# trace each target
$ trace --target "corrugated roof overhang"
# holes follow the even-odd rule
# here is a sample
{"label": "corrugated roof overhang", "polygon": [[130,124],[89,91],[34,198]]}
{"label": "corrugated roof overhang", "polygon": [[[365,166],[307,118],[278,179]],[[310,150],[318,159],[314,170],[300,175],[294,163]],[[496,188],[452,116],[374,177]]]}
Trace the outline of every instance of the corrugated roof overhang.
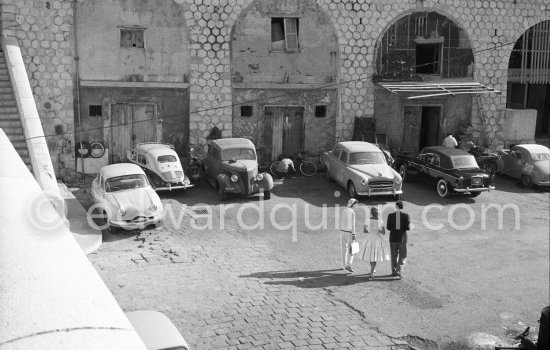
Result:
{"label": "corrugated roof overhang", "polygon": [[478,94],[491,93],[500,94],[500,91],[477,82],[448,82],[436,83],[432,82],[428,83],[422,83],[405,82],[401,83],[379,83],[380,86],[393,93],[395,93],[407,99],[414,99],[445,96],[451,96],[465,94]]}

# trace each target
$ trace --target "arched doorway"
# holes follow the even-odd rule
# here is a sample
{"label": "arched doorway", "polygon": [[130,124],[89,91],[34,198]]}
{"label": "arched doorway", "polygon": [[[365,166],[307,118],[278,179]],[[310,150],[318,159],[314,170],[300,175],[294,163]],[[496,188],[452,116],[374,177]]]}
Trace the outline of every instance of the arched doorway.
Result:
{"label": "arched doorway", "polygon": [[507,100],[507,108],[518,109],[533,109],[537,111],[537,115],[535,129],[535,139],[543,138],[548,139],[550,136],[550,19],[539,23],[528,29],[516,42],[510,56],[508,71]]}

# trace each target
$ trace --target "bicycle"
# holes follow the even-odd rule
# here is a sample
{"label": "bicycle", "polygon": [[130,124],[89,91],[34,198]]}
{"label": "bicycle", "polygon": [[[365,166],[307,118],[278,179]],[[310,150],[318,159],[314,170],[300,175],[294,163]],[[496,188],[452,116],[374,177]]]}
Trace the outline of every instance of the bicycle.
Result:
{"label": "bicycle", "polygon": [[294,173],[298,172],[303,175],[309,177],[313,176],[317,173],[317,169],[316,164],[312,162],[304,159],[304,152],[299,152],[295,155],[290,157],[282,156],[278,157],[278,160],[271,163],[270,168],[270,173],[275,176],[281,178],[286,177],[291,169],[290,164],[285,165],[284,170],[278,169],[279,163],[285,159],[290,159],[294,168]]}

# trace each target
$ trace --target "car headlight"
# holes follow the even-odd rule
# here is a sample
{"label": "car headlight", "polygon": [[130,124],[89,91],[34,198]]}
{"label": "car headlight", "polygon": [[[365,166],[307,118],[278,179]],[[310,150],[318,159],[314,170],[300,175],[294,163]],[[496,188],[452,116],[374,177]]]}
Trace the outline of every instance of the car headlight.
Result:
{"label": "car headlight", "polygon": [[157,205],[156,205],[153,203],[152,203],[149,209],[152,211],[156,211],[158,209]]}
{"label": "car headlight", "polygon": [[121,216],[125,216],[127,214],[126,210],[122,209],[119,209],[118,213],[120,217]]}
{"label": "car headlight", "polygon": [[400,176],[396,177],[395,182],[395,183],[399,185],[402,181],[401,177]]}
{"label": "car headlight", "polygon": [[366,186],[368,184],[368,180],[366,179],[362,179],[360,183],[362,184],[360,185]]}
{"label": "car headlight", "polygon": [[235,183],[236,182],[238,181],[238,176],[234,174],[233,174],[230,179],[231,179],[231,181]]}
{"label": "car headlight", "polygon": [[256,177],[257,182],[258,181],[260,181],[264,178],[263,174],[259,173],[258,173]]}
{"label": "car headlight", "polygon": [[461,177],[457,179],[455,183],[457,184],[457,185],[462,183],[464,179],[463,179],[462,175]]}

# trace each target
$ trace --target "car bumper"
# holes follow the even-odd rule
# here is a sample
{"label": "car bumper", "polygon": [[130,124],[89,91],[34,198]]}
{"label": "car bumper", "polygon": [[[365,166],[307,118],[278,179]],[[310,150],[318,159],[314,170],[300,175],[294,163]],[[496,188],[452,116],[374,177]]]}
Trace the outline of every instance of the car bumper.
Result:
{"label": "car bumper", "polygon": [[495,187],[493,186],[487,186],[489,187],[471,188],[468,187],[464,188],[455,188],[454,190],[455,192],[467,194],[479,192],[488,192],[495,189]]}
{"label": "car bumper", "polygon": [[158,187],[154,188],[156,192],[157,191],[170,191],[175,190],[184,189],[184,190],[188,188],[194,187],[194,185],[190,183],[184,183],[172,184],[168,183],[167,185],[162,187]]}
{"label": "car bumper", "polygon": [[369,190],[358,191],[357,194],[361,196],[374,196],[391,195],[395,196],[396,195],[400,195],[404,192],[402,190],[398,190],[378,189],[367,189]]}
{"label": "car bumper", "polygon": [[550,181],[538,181],[540,182],[535,182],[533,183],[537,186],[550,186]]}
{"label": "car bumper", "polygon": [[129,230],[140,230],[145,228],[151,225],[155,225],[159,226],[162,222],[162,214],[149,219],[137,222],[131,221],[123,221],[109,220],[109,224],[114,227],[121,228]]}

